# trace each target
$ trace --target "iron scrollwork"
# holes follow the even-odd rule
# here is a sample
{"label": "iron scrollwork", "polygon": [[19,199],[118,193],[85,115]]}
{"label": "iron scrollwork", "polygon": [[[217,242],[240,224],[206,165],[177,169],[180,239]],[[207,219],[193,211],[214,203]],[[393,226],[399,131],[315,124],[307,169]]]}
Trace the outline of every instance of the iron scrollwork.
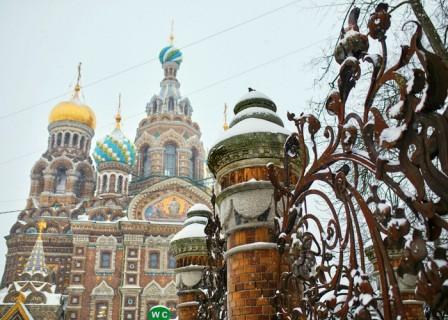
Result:
{"label": "iron scrollwork", "polygon": [[[384,319],[407,318],[397,278],[409,275],[413,281],[417,298],[425,301],[434,316],[448,311],[448,264],[445,249],[439,245],[442,233],[448,231],[448,110],[445,106],[448,86],[448,69],[440,57],[426,50],[422,44],[422,28],[417,22],[411,22],[416,28],[409,45],[402,46],[399,60],[389,68],[386,41],[386,33],[391,23],[387,4],[379,4],[368,20],[368,34],[361,33],[358,24],[359,9],[355,8],[350,13],[348,25],[343,31],[334,53],[335,59],[340,65],[337,91],[330,94],[325,105],[326,112],[335,117],[336,126],[323,126],[315,115],[288,113],[288,119],[294,123],[297,131],[291,134],[285,144],[285,168],[298,159],[306,165],[297,173],[298,183],[290,186],[288,177],[282,182],[274,166],[268,166],[270,179],[274,186],[277,212],[276,226],[280,253],[289,260],[289,272],[284,272],[275,299],[278,319],[323,318],[335,318],[370,319],[375,316]],[[369,67],[371,77],[362,107],[348,108],[347,100],[362,74],[361,65]],[[389,82],[394,83],[399,93],[399,101],[382,109],[375,105],[381,89]],[[369,272],[366,253],[371,250],[381,290],[376,289]],[[325,207],[328,215],[317,214],[308,200],[314,197]],[[368,192],[359,191],[362,178],[359,172],[367,172],[371,178]],[[296,282],[301,282],[302,298],[297,301],[291,299],[291,287],[297,287]],[[369,37],[378,42],[381,48],[381,54],[369,54]],[[396,197],[398,205],[391,205],[380,190],[386,189]],[[402,68],[408,68],[411,62],[420,64],[407,75],[403,75]],[[324,148],[317,143],[318,136],[325,142]],[[400,255],[397,261],[393,255],[394,251]]]}

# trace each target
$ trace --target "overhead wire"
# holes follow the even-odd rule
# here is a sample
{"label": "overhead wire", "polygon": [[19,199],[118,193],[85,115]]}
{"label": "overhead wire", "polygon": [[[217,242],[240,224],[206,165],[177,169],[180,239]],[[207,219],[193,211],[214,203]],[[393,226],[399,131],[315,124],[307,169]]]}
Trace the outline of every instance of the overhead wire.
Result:
{"label": "overhead wire", "polygon": [[[221,79],[206,85],[198,89],[189,92],[184,96],[190,96],[209,89],[218,85],[234,79],[251,72],[276,62],[278,62],[293,55],[303,51],[325,41],[328,41],[329,37],[316,41],[306,46],[293,50],[281,55],[263,62],[244,70],[227,77]],[[40,151],[36,151],[19,156],[0,162],[0,166],[31,155],[38,153]],[[138,112],[127,117],[123,117],[123,121],[128,120],[145,114],[147,112]],[[101,128],[110,127],[113,123],[111,122],[109,123],[99,127]]]}
{"label": "overhead wire", "polygon": [[[238,28],[247,24],[265,17],[282,10],[304,0],[294,0],[256,16],[211,34],[203,37],[197,40],[191,42],[179,48],[180,49],[185,49],[196,45],[207,40],[214,38],[220,35],[230,31]],[[157,58],[152,58],[136,64],[123,69],[100,78],[96,80],[83,85],[84,88],[92,87],[100,83],[116,77],[120,75],[148,64],[157,60]],[[0,115],[0,120],[10,117],[15,115],[35,108],[55,100],[66,96],[72,92],[68,91],[47,99],[45,100],[6,114]]]}
{"label": "overhead wire", "polygon": [[[216,81],[198,89],[191,91],[185,95],[190,96],[231,80],[255,70],[288,57],[311,47],[321,42],[328,40],[328,37],[303,47],[293,50],[277,57],[264,62],[220,80]],[[179,48],[184,49],[193,46],[227,32],[238,28],[244,25],[257,20],[288,7],[303,0],[295,0],[273,9],[247,20],[224,29],[212,34],[199,39]],[[84,85],[84,87],[90,87],[107,80],[157,60],[156,57],[143,62],[121,70]],[[0,120],[6,118],[15,114],[23,112],[67,95],[72,92],[70,91],[45,100],[29,107],[18,110],[15,112],[0,116]],[[0,166],[28,156],[38,153],[40,151],[35,151],[18,156],[0,163]],[[140,112],[125,118],[128,119],[144,114],[146,112]],[[0,211],[0,214],[16,212],[23,210]],[[0,201],[4,203],[8,201]]]}

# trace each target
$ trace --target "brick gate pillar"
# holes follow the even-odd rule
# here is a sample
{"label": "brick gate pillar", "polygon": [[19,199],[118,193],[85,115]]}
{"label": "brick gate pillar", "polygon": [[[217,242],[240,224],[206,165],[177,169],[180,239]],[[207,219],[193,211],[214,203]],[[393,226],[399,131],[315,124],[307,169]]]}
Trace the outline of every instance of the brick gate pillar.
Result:
{"label": "brick gate pillar", "polygon": [[[240,99],[234,108],[235,117],[228,128],[209,151],[208,165],[216,180],[215,188],[217,209],[227,243],[225,257],[227,265],[227,305],[228,319],[239,320],[271,319],[275,312],[271,299],[274,295],[277,288],[281,269],[274,232],[275,204],[272,185],[269,180],[266,165],[271,163],[278,168],[283,168],[283,145],[290,132],[284,128],[282,120],[277,116],[275,103],[263,94],[250,89],[248,93]],[[297,169],[298,164],[294,164],[293,171]]]}
{"label": "brick gate pillar", "polygon": [[206,237],[204,229],[208,221],[208,218],[211,213],[209,208],[202,204],[196,204],[189,209],[187,213],[187,218],[184,223],[184,227],[173,237],[170,243],[170,252],[176,257],[176,280],[177,294],[179,298],[177,306],[177,314],[179,320],[196,320],[198,309],[201,298],[202,276],[204,268],[207,262],[207,252]]}

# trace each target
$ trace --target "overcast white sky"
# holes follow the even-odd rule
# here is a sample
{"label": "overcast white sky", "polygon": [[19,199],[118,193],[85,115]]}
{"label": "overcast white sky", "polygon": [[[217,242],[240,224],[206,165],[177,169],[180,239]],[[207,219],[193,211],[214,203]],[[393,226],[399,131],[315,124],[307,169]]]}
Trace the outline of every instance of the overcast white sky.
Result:
{"label": "overcast white sky", "polygon": [[[286,111],[306,111],[307,100],[325,94],[312,89],[317,70],[310,67],[311,58],[321,55],[328,44],[323,39],[337,35],[347,2],[297,0],[289,6],[255,20],[251,19],[290,3],[292,0],[272,1],[265,0],[225,1],[195,0],[165,1],[72,1],[67,0],[27,1],[0,1],[0,130],[1,148],[0,171],[0,211],[18,210],[24,207],[30,184],[29,175],[32,166],[47,147],[47,122],[50,109],[63,98],[47,100],[71,90],[75,80],[78,61],[83,63],[82,84],[89,84],[122,70],[149,60],[153,60],[129,71],[87,87],[83,91],[86,101],[96,113],[97,121],[96,140],[112,130],[113,117],[116,110],[118,92],[122,93],[123,130],[128,137],[134,140],[137,124],[144,115],[146,102],[159,90],[162,70],[157,58],[160,49],[167,45],[171,19],[175,21],[175,45],[181,47],[246,21],[240,26],[199,42],[184,49],[184,60],[178,74],[183,95],[189,96],[194,109],[193,118],[200,125],[203,135],[202,139],[207,149],[222,131],[223,106],[226,102],[233,109],[234,104],[247,90],[249,86],[265,93],[277,103],[281,117],[285,120]],[[0,273],[2,274],[6,248],[4,239],[17,217],[17,213],[1,214],[0,235]],[[7,116],[16,111],[42,102],[46,102],[22,112]]]}

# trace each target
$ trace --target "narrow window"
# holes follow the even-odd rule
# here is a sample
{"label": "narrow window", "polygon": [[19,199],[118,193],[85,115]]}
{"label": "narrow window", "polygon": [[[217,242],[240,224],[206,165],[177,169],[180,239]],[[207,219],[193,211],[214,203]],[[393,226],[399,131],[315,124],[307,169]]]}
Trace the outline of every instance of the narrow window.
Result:
{"label": "narrow window", "polygon": [[149,148],[148,146],[144,146],[141,150],[140,155],[141,153],[141,159],[142,173],[143,177],[147,177],[150,176],[151,172],[151,161]]}
{"label": "narrow window", "polygon": [[120,175],[118,178],[118,182],[117,191],[119,193],[124,193],[123,186],[123,176]]}
{"label": "narrow window", "polygon": [[175,176],[177,172],[176,171],[177,157],[177,153],[176,146],[173,144],[169,144],[165,146],[164,157],[164,174],[167,176]]}
{"label": "narrow window", "polygon": [[62,144],[62,134],[60,131],[57,135],[57,146],[61,146]]}
{"label": "narrow window", "polygon": [[150,269],[159,269],[160,267],[160,253],[158,252],[150,252],[149,257],[149,265],[148,265]]}
{"label": "narrow window", "polygon": [[111,252],[109,251],[102,251],[100,254],[100,267],[106,269],[112,268],[111,267]]}
{"label": "narrow window", "polygon": [[78,134],[74,134],[73,137],[72,145],[73,147],[77,147],[78,145],[78,141],[79,137]]}
{"label": "narrow window", "polygon": [[85,142],[85,138],[83,135],[80,140],[80,149],[83,150]]}
{"label": "narrow window", "polygon": [[174,99],[173,97],[169,97],[168,102],[168,111],[174,111]]}
{"label": "narrow window", "polygon": [[66,188],[67,176],[67,169],[64,167],[59,167],[56,172],[55,187],[55,193],[65,193]]}
{"label": "narrow window", "polygon": [[103,193],[107,192],[108,180],[107,175],[103,175],[102,182],[102,189],[101,189]]}
{"label": "narrow window", "polygon": [[64,145],[65,147],[69,146],[70,138],[70,133],[68,132],[66,132],[64,136]]}

